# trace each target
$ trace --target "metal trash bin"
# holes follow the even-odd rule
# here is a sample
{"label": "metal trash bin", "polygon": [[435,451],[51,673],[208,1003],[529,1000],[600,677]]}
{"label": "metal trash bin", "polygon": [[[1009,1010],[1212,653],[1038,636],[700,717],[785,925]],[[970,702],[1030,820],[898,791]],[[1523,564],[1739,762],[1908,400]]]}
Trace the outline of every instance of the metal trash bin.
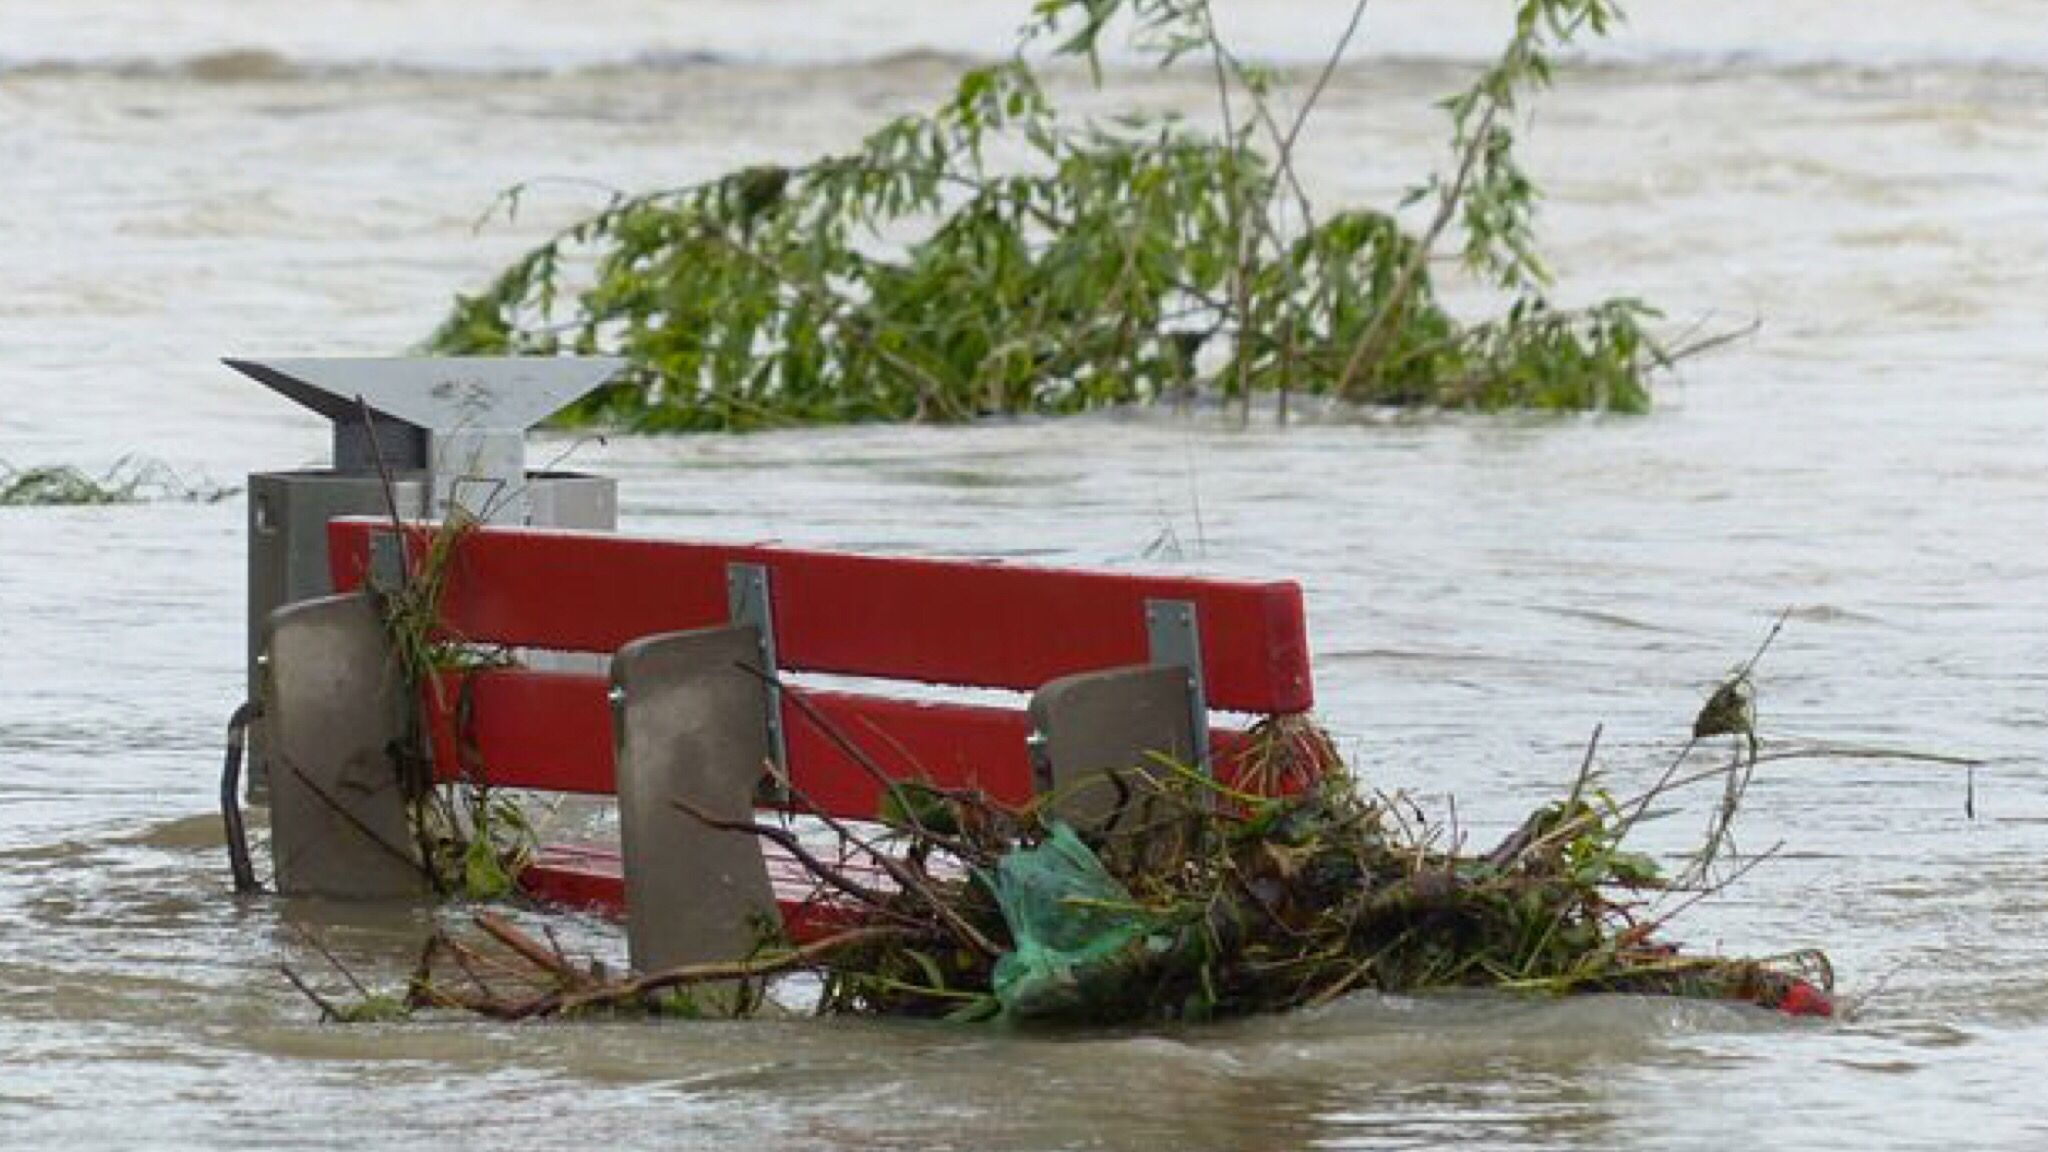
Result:
{"label": "metal trash bin", "polygon": [[[226,365],[329,419],[333,430],[332,462],[329,468],[251,474],[248,478],[248,699],[259,699],[262,624],[278,607],[330,593],[325,525],[336,516],[390,514],[383,476],[388,473],[400,517],[440,519],[455,505],[489,522],[601,530],[618,525],[615,480],[563,471],[528,471],[524,438],[531,427],[604,383],[624,366],[620,359],[422,358],[418,359],[343,359],[225,360]],[[266,801],[268,774],[259,724],[251,733],[247,795],[252,804]]]}

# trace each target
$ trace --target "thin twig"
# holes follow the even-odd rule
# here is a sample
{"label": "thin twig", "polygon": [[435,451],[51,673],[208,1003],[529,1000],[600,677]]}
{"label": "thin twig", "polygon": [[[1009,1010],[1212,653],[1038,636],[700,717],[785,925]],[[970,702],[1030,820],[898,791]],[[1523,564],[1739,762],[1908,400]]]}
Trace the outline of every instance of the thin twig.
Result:
{"label": "thin twig", "polygon": [[1304,218],[1303,225],[1305,231],[1314,231],[1314,221],[1310,203],[1295,174],[1293,154],[1302,131],[1348,51],[1360,27],[1370,0],[1356,0],[1345,29],[1333,48],[1284,137],[1276,140],[1276,163],[1278,170],[1287,175],[1294,188]]}
{"label": "thin twig", "polygon": [[568,1010],[596,1003],[629,999],[656,991],[702,983],[756,978],[813,966],[831,954],[851,947],[906,937],[905,930],[888,926],[868,926],[848,930],[779,954],[737,961],[694,964],[665,969],[613,985],[563,998],[559,1010]]}
{"label": "thin twig", "polygon": [[1567,800],[1565,812],[1570,813],[1576,810],[1593,775],[1597,749],[1603,732],[1604,725],[1596,724],[1589,741],[1571,791]]}
{"label": "thin twig", "polygon": [[1817,744],[1812,747],[1760,752],[1755,759],[1759,763],[1813,759],[1874,760],[1932,764],[1955,767],[1974,768],[1987,766],[1990,762],[1985,759],[1948,754],[1922,752],[1896,748]]}
{"label": "thin twig", "polygon": [[[991,959],[1005,951],[968,923],[949,903],[894,856],[874,846],[826,808],[816,804],[791,781],[788,786],[791,797],[838,835],[867,854],[894,882],[926,903],[968,946]],[[919,835],[943,847],[949,840],[923,828],[902,798],[899,786],[798,692],[793,692],[771,674],[742,662],[734,666],[782,689],[784,695],[837,746],[895,795]]]}
{"label": "thin twig", "polygon": [[737,667],[774,688],[797,709],[802,716],[884,790],[910,825],[915,836],[966,860],[976,860],[982,856],[961,842],[932,831],[918,818],[904,784],[886,771],[808,698],[808,693],[789,685],[773,673],[743,662],[737,662]]}
{"label": "thin twig", "polygon": [[1691,890],[1688,897],[1668,911],[1656,916],[1649,921],[1644,935],[1650,935],[1674,918],[1706,897],[1722,892],[1767,860],[1776,856],[1784,846],[1781,840],[1768,849],[1741,862],[1735,869],[1722,879]]}
{"label": "thin twig", "polygon": [[1342,396],[1349,394],[1352,382],[1362,366],[1373,361],[1381,354],[1395,316],[1403,307],[1429,258],[1429,254],[1455,215],[1501,107],[1497,100],[1490,100],[1477,128],[1469,139],[1452,183],[1443,190],[1436,213],[1429,226],[1415,244],[1381,307],[1353,350],[1337,380],[1335,394]]}
{"label": "thin twig", "polygon": [[502,944],[538,967],[565,982],[582,983],[582,974],[557,953],[515,926],[499,914],[486,910],[480,910],[472,916],[475,924]]}
{"label": "thin twig", "polygon": [[1746,340],[1761,330],[1762,322],[1759,318],[1745,325],[1710,335],[1688,343],[1682,343],[1659,351],[1657,358],[1667,365],[1675,363],[1720,347]]}
{"label": "thin twig", "polygon": [[372,994],[357,978],[310,929],[301,924],[294,923],[292,927],[301,940],[312,948],[325,959],[330,966],[353,988],[356,993],[366,999]]}
{"label": "thin twig", "polygon": [[379,479],[392,525],[397,534],[402,556],[406,545],[403,520],[398,505],[393,475],[384,458],[376,431],[372,412],[363,395],[358,393],[355,400],[363,425],[366,438]]}
{"label": "thin twig", "polygon": [[308,985],[289,965],[279,964],[279,969],[288,981],[320,1010],[323,1021],[339,1019],[340,1013],[333,1004]]}
{"label": "thin twig", "polygon": [[279,759],[281,763],[327,807],[376,845],[430,881],[433,877],[425,865],[408,853],[388,842],[353,811],[344,805],[291,761]]}
{"label": "thin twig", "polygon": [[722,819],[680,797],[670,799],[673,806],[706,826],[717,830],[748,833],[774,842],[785,850],[819,881],[862,903],[878,909],[888,909],[891,903],[890,895],[859,884],[820,859],[805,846],[794,832],[755,821]]}

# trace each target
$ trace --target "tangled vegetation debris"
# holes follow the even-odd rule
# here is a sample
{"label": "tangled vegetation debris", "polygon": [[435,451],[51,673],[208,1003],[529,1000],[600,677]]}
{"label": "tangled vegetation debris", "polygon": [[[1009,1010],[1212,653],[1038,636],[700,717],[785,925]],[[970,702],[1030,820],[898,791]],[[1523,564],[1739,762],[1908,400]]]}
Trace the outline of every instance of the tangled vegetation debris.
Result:
{"label": "tangled vegetation debris", "polygon": [[[1206,1019],[1314,1007],[1353,993],[1489,988],[1548,994],[1619,992],[1735,1000],[1796,1014],[1828,1015],[1833,973],[1817,950],[1740,959],[1685,954],[1664,933],[1671,917],[1742,875],[1765,854],[1734,863],[1728,827],[1757,762],[1753,708],[1726,703],[1750,695],[1755,657],[1716,690],[1683,748],[1653,785],[1636,797],[1616,797],[1602,784],[1596,732],[1572,788],[1486,851],[1470,851],[1455,828],[1428,819],[1410,798],[1373,792],[1335,762],[1325,738],[1302,719],[1266,722],[1254,775],[1283,789],[1277,796],[1240,791],[1188,766],[1160,758],[1120,775],[1125,804],[1101,826],[1077,827],[1060,819],[1057,794],[1017,811],[978,793],[887,781],[880,831],[856,835],[819,813],[844,839],[837,853],[808,850],[786,824],[714,820],[679,797],[677,808],[720,829],[744,829],[784,846],[840,912],[838,933],[793,944],[767,924],[753,957],[622,977],[488,911],[474,915],[478,936],[439,929],[427,943],[403,1001],[408,1011],[452,1010],[514,1020],[605,1014],[749,1014],[788,1003],[777,982],[805,973],[816,1013],[1087,1024]],[[1722,785],[1705,841],[1675,875],[1625,844],[1632,831],[1680,792],[1701,785]],[[1700,765],[1708,741],[1728,740],[1727,759]],[[339,1019],[358,1010],[323,1001],[322,1011]]]}
{"label": "tangled vegetation debris", "polygon": [[[1109,405],[1212,394],[1250,409],[1254,394],[1275,395],[1281,418],[1298,393],[1382,405],[1642,411],[1650,371],[1722,338],[1662,349],[1643,328],[1653,309],[1626,297],[1574,308],[1556,305],[1532,224],[1541,193],[1515,157],[1515,130],[1531,96],[1551,83],[1555,55],[1583,35],[1603,36],[1621,16],[1613,0],[1520,0],[1507,46],[1467,89],[1442,102],[1452,121],[1449,165],[1409,194],[1425,223],[1412,230],[1390,210],[1316,205],[1293,164],[1306,122],[1360,27],[1364,2],[1296,112],[1279,113],[1274,72],[1242,59],[1218,38],[1207,0],[1038,0],[1014,60],[967,71],[937,111],[893,120],[852,151],[795,167],[749,166],[702,184],[614,198],[601,210],[520,257],[479,294],[463,296],[425,345],[437,354],[617,354],[631,367],[565,416],[650,430],[721,429],[867,420],[957,421],[992,414],[1073,412]],[[1217,86],[1217,124],[1205,129],[1160,114],[1078,122],[1056,110],[1031,60],[1083,59],[1098,76],[1101,37],[1124,24],[1160,65],[1200,64]],[[1474,323],[1455,318],[1436,297],[1431,265],[1451,245],[1463,269],[1506,301],[1499,315]],[[515,213],[523,186],[505,196]]]}
{"label": "tangled vegetation debris", "polygon": [[[1068,825],[997,812],[977,797],[948,797],[964,831],[948,835],[897,826],[904,860],[955,854],[967,867],[957,874],[921,871],[914,886],[876,897],[862,924],[801,948],[769,943],[749,962],[677,969],[617,981],[553,951],[519,946],[508,922],[479,919],[488,935],[531,963],[532,985],[515,991],[473,983],[452,959],[469,947],[440,934],[410,989],[414,1007],[449,1007],[517,1019],[604,1010],[662,1011],[657,994],[740,978],[761,983],[794,970],[821,975],[820,1013],[1105,1024],[1149,1020],[1198,1020],[1315,1006],[1354,991],[1413,992],[1460,987],[1493,987],[1553,993],[1626,992],[1730,999],[1804,1012],[1824,1011],[1832,976],[1817,951],[1754,960],[1688,956],[1661,938],[1647,896],[1667,891],[1654,862],[1620,848],[1626,810],[1596,790],[1533,814],[1517,833],[1486,854],[1462,854],[1437,844],[1443,830],[1418,823],[1400,798],[1362,796],[1349,775],[1331,773],[1306,793],[1272,800],[1217,794],[1216,785],[1172,765],[1144,777],[1154,797],[1177,809],[1182,838],[1163,854],[1153,833],[1087,838]],[[765,1003],[760,988],[744,1005]]]}
{"label": "tangled vegetation debris", "polygon": [[[776,1004],[775,982],[796,973],[812,978],[817,1013],[1095,1024],[1215,1018],[1313,1007],[1357,991],[1414,992],[1473,986],[1547,993],[1624,992],[1729,999],[1806,1015],[1831,1012],[1832,971],[1816,950],[1745,959],[1684,954],[1663,932],[1671,918],[1772,853],[1736,861],[1732,827],[1760,758],[1753,672],[1785,625],[1782,615],[1750,657],[1712,691],[1663,773],[1636,797],[1618,797],[1603,784],[1597,729],[1566,797],[1538,809],[1489,851],[1470,851],[1454,822],[1431,821],[1409,797],[1374,791],[1345,768],[1329,738],[1307,717],[1270,717],[1256,726],[1229,781],[1163,757],[1109,775],[1118,801],[1083,827],[1068,820],[1071,798],[1056,792],[1014,809],[976,790],[943,789],[890,776],[810,702],[806,691],[756,671],[881,788],[873,826],[856,830],[788,785],[794,811],[814,817],[838,844],[822,852],[779,817],[715,818],[684,795],[671,800],[688,817],[780,847],[815,882],[807,903],[838,933],[791,942],[780,923],[762,924],[752,957],[621,977],[486,911],[473,918],[481,939],[438,929],[426,943],[404,997],[373,996],[343,970],[362,1000],[339,1005],[287,972],[330,1020],[385,1020],[423,1010],[454,1010],[513,1020],[599,1013],[750,1014]],[[457,777],[437,784],[418,756],[403,764],[420,856],[438,894],[486,901],[510,895],[533,847],[533,828],[519,806],[491,788],[473,749],[457,748]],[[378,588],[386,622],[414,700],[447,691],[447,674],[508,658],[465,645],[440,622],[440,601],[457,543],[477,522],[459,511],[440,524],[396,588]],[[1674,873],[1627,844],[1632,832],[1690,788],[1720,784],[1701,844]],[[1726,740],[1726,761],[1698,760]]]}
{"label": "tangled vegetation debris", "polygon": [[98,477],[71,465],[47,465],[17,469],[0,460],[0,506],[66,506],[122,504],[164,500],[216,504],[239,490],[205,482],[191,483],[161,461],[138,461],[125,456]]}
{"label": "tangled vegetation debris", "polygon": [[[435,781],[429,756],[396,756],[417,858],[430,889],[438,895],[486,902],[515,895],[518,875],[534,857],[538,839],[525,803],[492,787],[473,747],[457,742],[457,779]],[[411,728],[404,747],[422,747],[426,701],[445,711],[450,690],[465,732],[474,682],[462,673],[511,663],[511,654],[497,647],[480,648],[448,633],[440,614],[454,552],[463,538],[487,517],[455,503],[435,527],[420,554],[408,556],[404,579],[396,586],[377,588],[377,603],[410,699],[418,702],[407,717]],[[400,539],[406,536],[395,493],[380,450],[374,451],[388,510]],[[375,432],[367,432],[375,450]]]}

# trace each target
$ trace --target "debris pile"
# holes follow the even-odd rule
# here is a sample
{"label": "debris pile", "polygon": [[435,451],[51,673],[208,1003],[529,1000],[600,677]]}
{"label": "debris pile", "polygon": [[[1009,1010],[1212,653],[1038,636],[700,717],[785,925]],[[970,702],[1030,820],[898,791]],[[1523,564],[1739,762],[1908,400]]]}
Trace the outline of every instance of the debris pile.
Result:
{"label": "debris pile", "polygon": [[[1309,776],[1303,758],[1334,765],[1326,740],[1302,722],[1263,745],[1275,753],[1262,771],[1289,790],[1270,796],[1234,789],[1195,769],[1160,758],[1117,776],[1122,805],[1093,827],[1063,821],[1057,794],[1021,812],[976,793],[890,782],[878,832],[828,821],[857,859],[812,850],[783,822],[738,823],[791,852],[838,908],[842,931],[795,946],[766,924],[753,957],[625,977],[487,911],[473,917],[480,934],[439,931],[427,944],[404,1000],[411,1010],[452,1009],[506,1019],[627,1013],[747,1015],[791,1001],[776,985],[797,973],[816,1013],[1089,1024],[1208,1019],[1313,1007],[1357,991],[1406,993],[1481,987],[1551,994],[1619,992],[1736,1000],[1805,1016],[1830,1013],[1832,978],[1825,956],[1809,950],[1751,960],[1685,954],[1663,935],[1668,918],[1744,872],[1713,865],[1755,757],[1744,716],[1703,726],[1735,738],[1730,759],[1703,770],[1684,767],[1705,736],[1696,736],[1648,793],[1622,801],[1599,786],[1594,743],[1568,796],[1535,812],[1488,850],[1468,851],[1453,828],[1427,820],[1410,799],[1371,792],[1340,766]],[[1623,843],[1660,798],[1689,785],[1718,782],[1733,789],[1717,799],[1708,841],[1675,878]]]}

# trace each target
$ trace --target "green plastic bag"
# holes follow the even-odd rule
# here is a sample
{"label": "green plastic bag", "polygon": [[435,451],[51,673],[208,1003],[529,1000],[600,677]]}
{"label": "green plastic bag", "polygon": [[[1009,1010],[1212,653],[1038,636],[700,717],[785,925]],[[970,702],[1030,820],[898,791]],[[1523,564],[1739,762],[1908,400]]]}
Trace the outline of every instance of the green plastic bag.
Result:
{"label": "green plastic bag", "polygon": [[1126,976],[1146,952],[1145,941],[1154,926],[1128,893],[1068,825],[1055,823],[1041,845],[1009,853],[997,862],[991,886],[1016,948],[998,958],[993,974],[993,990],[1006,1015],[1018,1019],[1090,1019],[1102,1009],[1112,1016]]}

